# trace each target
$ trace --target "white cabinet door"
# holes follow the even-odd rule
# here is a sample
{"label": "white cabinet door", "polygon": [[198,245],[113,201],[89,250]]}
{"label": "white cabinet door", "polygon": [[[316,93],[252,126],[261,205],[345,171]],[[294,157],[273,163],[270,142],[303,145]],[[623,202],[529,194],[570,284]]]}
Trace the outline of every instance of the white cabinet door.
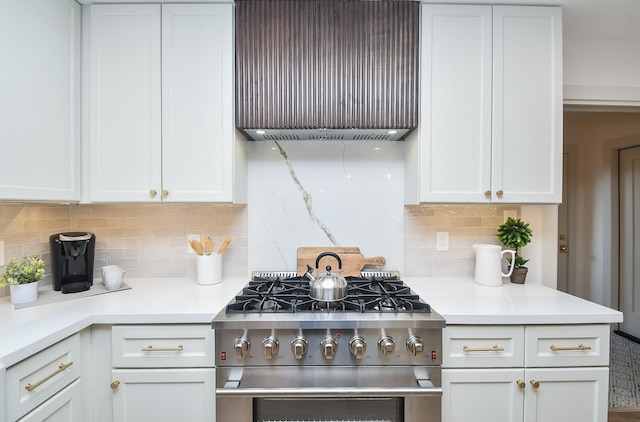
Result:
{"label": "white cabinet door", "polygon": [[0,53],[3,64],[0,68],[0,78],[3,82],[0,91],[0,200],[80,201],[80,68],[80,6],[74,0],[5,0],[0,3]]}
{"label": "white cabinet door", "polygon": [[161,200],[161,109],[160,36],[161,12],[160,5],[92,5],[90,9],[89,47],[88,51],[89,83],[88,162],[90,201],[122,201],[133,202]]}
{"label": "white cabinet door", "polygon": [[584,421],[598,422],[607,420],[608,404],[608,367],[602,367],[592,368],[583,367],[579,368],[526,369],[525,375],[526,379],[525,414],[524,422],[551,422]]}
{"label": "white cabinet door", "polygon": [[514,203],[560,203],[562,186],[562,121],[563,117],[562,76],[562,43],[561,8],[552,7],[493,6],[493,115],[492,201]]}
{"label": "white cabinet door", "polygon": [[561,202],[562,130],[562,50],[561,9],[556,7],[445,5],[424,4],[422,10],[420,128],[407,139],[407,202],[468,203],[557,203]]}
{"label": "white cabinet door", "polygon": [[449,422],[488,421],[501,422],[517,422],[522,420],[524,404],[524,389],[519,386],[524,380],[524,370],[520,368],[511,368],[509,369],[442,369],[442,375],[443,395],[442,400],[442,422]]}
{"label": "white cabinet door", "polygon": [[421,202],[489,202],[483,193],[490,186],[491,168],[491,120],[492,10],[490,6],[423,5],[422,10],[422,81],[421,108],[420,188]]}
{"label": "white cabinet door", "polygon": [[113,380],[118,382],[113,391],[113,422],[170,421],[208,422],[215,420],[215,369],[162,369],[140,369],[112,370]]}
{"label": "white cabinet door", "polygon": [[163,188],[166,192],[165,201],[195,202],[199,201],[232,202],[233,174],[234,104],[233,7],[229,4],[203,4],[199,5],[163,5],[162,10],[162,155],[163,161],[162,174]]}
{"label": "white cabinet door", "polygon": [[234,176],[235,166],[233,12],[233,4],[153,5],[127,5],[90,5],[89,56],[89,134],[88,139],[90,184],[87,200],[96,202],[232,202],[234,198]]}
{"label": "white cabinet door", "polygon": [[19,422],[39,422],[43,421],[50,422],[83,422],[82,411],[82,387],[81,380],[78,379],[55,395],[31,412],[19,420]]}

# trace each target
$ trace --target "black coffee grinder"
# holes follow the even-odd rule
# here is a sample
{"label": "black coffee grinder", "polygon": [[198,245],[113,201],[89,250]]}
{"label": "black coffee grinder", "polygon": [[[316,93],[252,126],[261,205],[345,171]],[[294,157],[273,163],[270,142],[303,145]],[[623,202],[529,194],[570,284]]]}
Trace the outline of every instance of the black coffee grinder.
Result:
{"label": "black coffee grinder", "polygon": [[50,236],[49,241],[52,267],[53,289],[56,291],[61,291],[63,294],[79,292],[89,290],[93,283],[93,279],[95,244],[95,234],[87,232],[68,232],[55,234]]}

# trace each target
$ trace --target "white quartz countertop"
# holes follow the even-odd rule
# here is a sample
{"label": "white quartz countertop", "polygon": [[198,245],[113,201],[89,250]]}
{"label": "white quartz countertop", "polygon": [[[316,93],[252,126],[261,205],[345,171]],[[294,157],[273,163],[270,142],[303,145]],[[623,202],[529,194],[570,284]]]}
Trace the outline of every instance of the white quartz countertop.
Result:
{"label": "white quartz countertop", "polygon": [[411,286],[414,291],[437,312],[446,318],[447,325],[456,324],[574,324],[601,323],[615,323],[622,322],[623,313],[556,290],[539,284],[514,284],[507,282],[498,287],[489,287],[476,284],[471,278],[450,278],[430,279],[406,278],[404,281]]}
{"label": "white quartz countertop", "polygon": [[[127,283],[132,289],[15,310],[8,297],[0,299],[0,365],[7,367],[36,352],[70,335],[94,324],[114,324],[209,323],[213,318],[240,290],[248,282],[248,278],[230,278],[217,285],[199,285],[192,279],[127,279]],[[451,324],[558,324],[613,323],[622,322],[622,313],[537,284],[518,285],[507,283],[500,287],[486,287],[475,284],[472,279],[443,278],[439,279],[407,278],[405,282]]]}

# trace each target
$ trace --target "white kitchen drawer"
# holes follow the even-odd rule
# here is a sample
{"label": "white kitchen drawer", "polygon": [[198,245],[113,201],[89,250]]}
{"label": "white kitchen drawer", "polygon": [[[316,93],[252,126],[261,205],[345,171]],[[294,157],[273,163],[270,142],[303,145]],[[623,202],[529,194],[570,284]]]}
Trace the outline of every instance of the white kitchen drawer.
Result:
{"label": "white kitchen drawer", "polygon": [[58,421],[73,422],[82,422],[82,387],[81,380],[78,379],[31,412],[18,421],[21,422]]}
{"label": "white kitchen drawer", "polygon": [[6,374],[6,403],[10,404],[7,410],[8,421],[14,421],[37,407],[80,376],[81,372],[80,351],[80,340],[79,335],[75,334],[39,352],[8,368]]}
{"label": "white kitchen drawer", "polygon": [[477,326],[448,326],[443,331],[443,368],[450,368],[512,367],[522,367],[524,363],[524,326]]}
{"label": "white kitchen drawer", "polygon": [[193,367],[214,367],[214,340],[213,331],[209,324],[194,325],[121,325],[112,327],[112,351],[113,367],[120,368],[152,368]]}
{"label": "white kitchen drawer", "polygon": [[609,366],[609,345],[610,326],[606,324],[600,325],[568,325],[546,326],[527,326],[525,330],[526,341],[525,362],[525,367],[565,367],[588,366]]}

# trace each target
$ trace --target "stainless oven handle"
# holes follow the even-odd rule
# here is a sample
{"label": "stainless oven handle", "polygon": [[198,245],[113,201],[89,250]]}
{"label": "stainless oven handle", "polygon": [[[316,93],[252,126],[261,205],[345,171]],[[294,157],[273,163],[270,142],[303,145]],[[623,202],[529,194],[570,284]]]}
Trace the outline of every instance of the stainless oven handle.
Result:
{"label": "stainless oven handle", "polygon": [[391,388],[364,388],[342,387],[336,387],[334,388],[231,388],[220,388],[216,389],[216,396],[250,397],[255,398],[290,397],[326,397],[349,396],[383,397],[430,396],[442,396],[442,387],[431,387],[427,388],[421,387]]}

